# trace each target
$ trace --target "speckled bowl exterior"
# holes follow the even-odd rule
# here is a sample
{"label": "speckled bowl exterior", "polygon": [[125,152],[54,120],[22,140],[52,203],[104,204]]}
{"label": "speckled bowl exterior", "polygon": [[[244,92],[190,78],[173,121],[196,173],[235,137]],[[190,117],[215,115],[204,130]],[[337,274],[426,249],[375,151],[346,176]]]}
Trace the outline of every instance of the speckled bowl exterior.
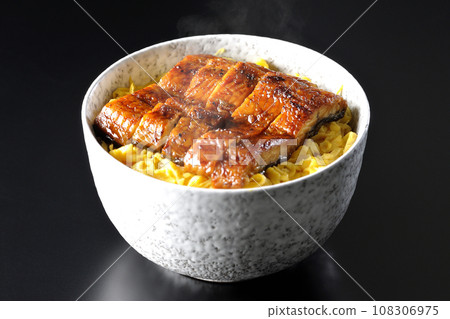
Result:
{"label": "speckled bowl exterior", "polygon": [[[107,69],[93,82],[84,99],[82,109],[82,125],[91,168],[98,194],[109,217],[122,236],[133,248],[153,262],[178,273],[205,280],[224,282],[231,282],[254,278],[282,270],[304,259],[318,248],[317,242],[323,244],[334,230],[344,215],[354,192],[362,162],[367,135],[370,114],[368,101],[363,90],[356,80],[340,65],[314,51],[298,45],[274,39],[243,35],[209,35],[179,39],[148,47],[122,59]],[[272,65],[284,72],[306,74],[320,87],[335,92],[343,85],[343,96],[347,99],[354,115],[354,127],[358,135],[357,141],[345,155],[321,171],[297,180],[263,188],[227,190],[219,189],[200,189],[170,184],[136,172],[117,161],[101,148],[95,138],[92,127],[94,119],[117,87],[127,86],[130,75],[139,84],[149,82],[149,75],[156,77],[167,71],[187,54],[214,53],[221,48],[225,48],[225,55],[237,60],[254,61],[259,57],[266,59]]]}

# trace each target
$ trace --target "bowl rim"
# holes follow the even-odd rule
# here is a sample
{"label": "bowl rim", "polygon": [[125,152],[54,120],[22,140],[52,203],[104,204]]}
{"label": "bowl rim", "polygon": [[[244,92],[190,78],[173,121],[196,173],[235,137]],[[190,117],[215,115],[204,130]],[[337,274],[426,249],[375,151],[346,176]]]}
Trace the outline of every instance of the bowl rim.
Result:
{"label": "bowl rim", "polygon": [[[140,178],[145,178],[153,183],[162,183],[161,187],[178,188],[181,190],[190,191],[220,194],[233,193],[266,192],[271,191],[305,181],[321,174],[344,161],[355,151],[356,146],[360,144],[368,133],[371,115],[369,102],[366,93],[360,84],[350,72],[340,64],[328,57],[314,50],[299,44],[287,41],[269,37],[241,34],[207,34],[178,38],[154,44],[136,51],[128,54],[112,64],[96,77],[87,90],[82,102],[81,113],[82,129],[86,145],[89,140],[94,142],[97,146],[97,150],[106,155],[104,160],[114,161],[118,169],[125,168],[130,174],[134,174]],[[365,126],[361,129],[361,133],[357,135],[357,139],[347,152],[342,155],[336,160],[313,173],[285,182],[273,185],[262,186],[251,188],[221,189],[222,188],[204,188],[181,185],[160,180],[136,171],[122,163],[109,154],[97,141],[87,120],[87,107],[88,101],[92,92],[105,76],[117,66],[130,59],[132,60],[139,55],[156,48],[170,45],[174,43],[195,41],[200,39],[215,38],[218,37],[236,37],[257,40],[268,40],[281,43],[298,46],[305,50],[321,56],[320,58],[336,64],[360,87],[364,104],[361,109],[366,109],[365,123],[360,124]]]}

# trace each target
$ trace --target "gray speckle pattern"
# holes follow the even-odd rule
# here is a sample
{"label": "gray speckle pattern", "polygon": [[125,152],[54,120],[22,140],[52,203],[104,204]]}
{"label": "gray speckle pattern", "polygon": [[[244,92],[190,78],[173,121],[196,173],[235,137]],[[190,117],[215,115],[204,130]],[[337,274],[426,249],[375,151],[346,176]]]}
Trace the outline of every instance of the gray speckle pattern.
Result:
{"label": "gray speckle pattern", "polygon": [[[140,253],[155,263],[179,273],[205,280],[225,282],[242,280],[262,276],[282,270],[302,260],[318,248],[315,244],[265,192],[266,191],[299,223],[320,243],[325,243],[344,215],[355,189],[365,146],[370,113],[366,96],[357,81],[344,69],[326,57],[322,57],[307,74],[320,87],[334,91],[344,84],[344,94],[355,115],[354,124],[359,137],[348,153],[322,171],[294,181],[262,189],[220,190],[197,189],[170,184],[154,179],[131,170],[114,159],[97,144],[91,128],[94,119],[115,88],[127,85],[130,74],[137,83],[145,83],[149,81],[148,75],[128,56],[110,67],[96,79],[87,93],[83,103],[82,116],[83,129],[91,167],[98,193],[109,217],[123,237]],[[320,57],[318,53],[298,45],[272,39],[239,35],[213,35],[180,39],[160,44],[136,52],[132,56],[149,73],[155,77],[168,70],[186,54],[214,53],[220,48],[226,48],[226,55],[239,60],[253,61],[258,57],[266,58],[281,70],[288,73],[301,73]]]}

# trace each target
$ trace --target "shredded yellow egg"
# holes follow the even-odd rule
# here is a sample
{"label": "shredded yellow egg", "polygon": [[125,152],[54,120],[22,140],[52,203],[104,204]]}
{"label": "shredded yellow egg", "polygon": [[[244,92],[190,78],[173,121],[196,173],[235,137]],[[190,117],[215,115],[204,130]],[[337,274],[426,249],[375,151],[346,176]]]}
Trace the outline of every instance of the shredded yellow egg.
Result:
{"label": "shredded yellow egg", "polygon": [[[352,118],[351,110],[347,108],[345,115],[339,120],[322,125],[316,135],[309,139],[305,140],[304,144],[295,151],[288,160],[277,165],[267,168],[265,172],[256,174],[246,180],[244,187],[249,188],[278,184],[299,178],[313,173],[333,162],[349,150],[356,140],[357,134],[353,132],[349,124]],[[204,188],[212,188],[211,178],[186,172],[183,167],[177,165],[157,152],[152,152],[146,149],[142,149],[130,143],[114,150],[113,145],[108,145],[103,142],[102,147],[118,160],[133,169],[146,175],[168,182],[181,185]],[[143,87],[135,86],[130,77],[130,88],[119,88],[113,92],[113,97],[117,98],[133,92]],[[342,85],[337,94],[342,92]]]}
{"label": "shredded yellow egg", "polygon": [[135,85],[130,75],[129,82],[129,87],[120,87],[115,90],[112,94],[112,99],[109,101],[111,101],[129,94],[133,94],[135,92],[155,82],[152,81],[144,85],[140,86]]}
{"label": "shredded yellow egg", "polygon": [[259,58],[255,61],[255,65],[256,64],[260,66],[264,67],[268,69],[270,69],[270,67],[268,63],[265,59],[261,58]]}
{"label": "shredded yellow egg", "polygon": [[301,78],[299,79],[305,80],[311,82],[311,78],[310,78],[305,75],[301,75],[298,73],[293,74],[297,77]]}
{"label": "shredded yellow egg", "polygon": [[225,52],[225,48],[221,48],[219,49],[218,49],[214,55],[216,56],[220,56]]}

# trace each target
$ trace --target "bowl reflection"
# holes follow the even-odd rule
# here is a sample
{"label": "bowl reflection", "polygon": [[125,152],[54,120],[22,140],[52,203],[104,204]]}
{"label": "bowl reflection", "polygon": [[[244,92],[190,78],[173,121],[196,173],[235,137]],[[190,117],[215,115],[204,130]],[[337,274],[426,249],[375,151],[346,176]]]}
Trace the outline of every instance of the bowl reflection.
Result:
{"label": "bowl reflection", "polygon": [[265,277],[228,284],[207,282],[179,275],[150,262],[131,249],[128,253],[109,270],[83,298],[89,300],[152,300],[156,301],[169,300],[248,300],[340,300],[357,299],[366,300],[367,298],[337,265],[330,258],[320,251],[307,258],[304,262],[295,265],[283,271]]}

